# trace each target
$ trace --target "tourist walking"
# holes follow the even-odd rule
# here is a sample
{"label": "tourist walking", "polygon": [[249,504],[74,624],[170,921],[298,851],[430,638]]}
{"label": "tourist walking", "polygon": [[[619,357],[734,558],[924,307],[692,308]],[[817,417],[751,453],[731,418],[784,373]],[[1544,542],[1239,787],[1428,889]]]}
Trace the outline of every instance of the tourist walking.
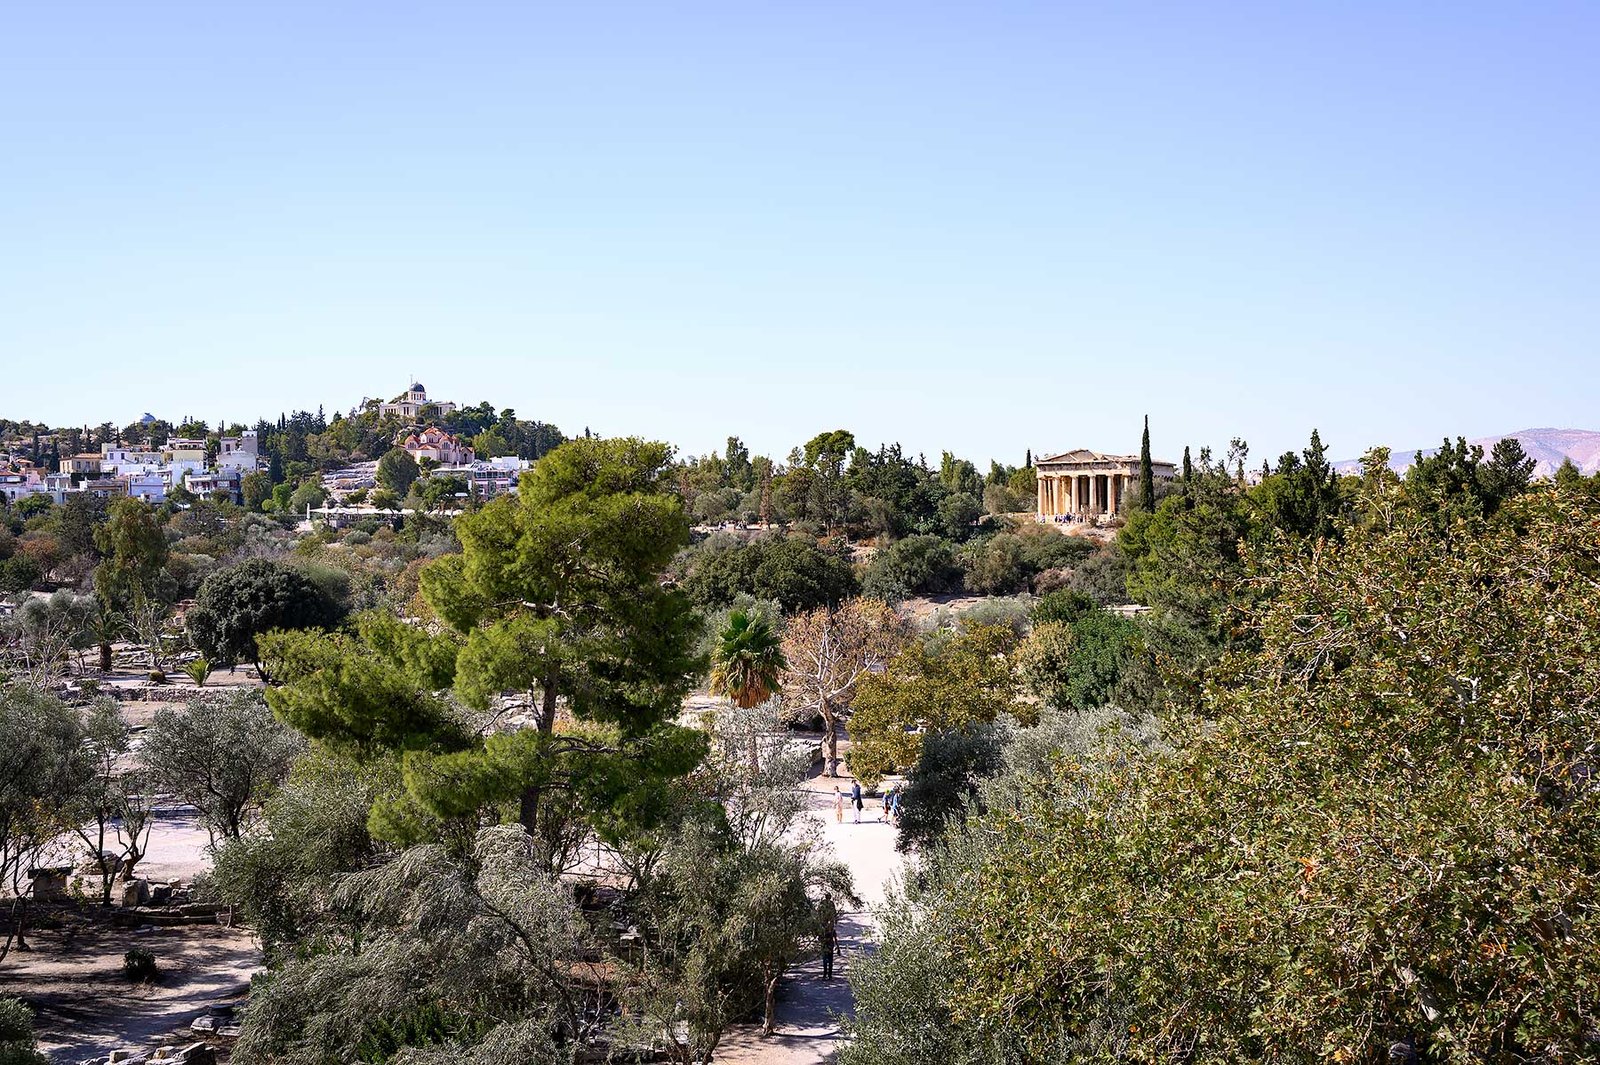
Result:
{"label": "tourist walking", "polygon": [[860,823],[863,806],[862,789],[859,781],[854,781],[852,787],[852,801],[854,808],[854,823]]}
{"label": "tourist walking", "polygon": [[844,808],[844,796],[840,786],[834,784],[836,822],[842,824]]}
{"label": "tourist walking", "polygon": [[884,823],[888,823],[891,806],[891,800],[894,792],[892,786],[885,789],[882,795],[882,810],[880,816],[880,821]]}

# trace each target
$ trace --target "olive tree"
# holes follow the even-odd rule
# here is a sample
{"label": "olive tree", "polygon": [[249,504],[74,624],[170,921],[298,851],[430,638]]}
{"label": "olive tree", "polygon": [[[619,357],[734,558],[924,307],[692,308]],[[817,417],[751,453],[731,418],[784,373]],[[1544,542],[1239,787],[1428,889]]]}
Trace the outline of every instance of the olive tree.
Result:
{"label": "olive tree", "polygon": [[111,905],[113,884],[119,872],[129,880],[145,851],[152,826],[151,809],[152,796],[145,773],[125,765],[131,746],[132,731],[122,719],[114,700],[101,698],[83,712],[79,722],[80,748],[80,774],[66,807],[72,819],[72,828],[88,849],[100,879],[101,905]]}
{"label": "olive tree", "polygon": [[82,760],[83,728],[77,716],[56,697],[34,686],[13,685],[0,686],[0,883],[12,896],[12,927],[0,945],[0,960],[4,959],[14,941],[21,942],[28,895],[22,882],[30,865],[50,842],[71,828],[68,807],[86,771]]}
{"label": "olive tree", "polygon": [[300,737],[273,716],[259,691],[248,689],[199,697],[183,707],[163,707],[144,734],[140,754],[150,775],[164,790],[195,807],[212,838],[239,839],[252,811],[256,811],[282,780],[304,744]]}

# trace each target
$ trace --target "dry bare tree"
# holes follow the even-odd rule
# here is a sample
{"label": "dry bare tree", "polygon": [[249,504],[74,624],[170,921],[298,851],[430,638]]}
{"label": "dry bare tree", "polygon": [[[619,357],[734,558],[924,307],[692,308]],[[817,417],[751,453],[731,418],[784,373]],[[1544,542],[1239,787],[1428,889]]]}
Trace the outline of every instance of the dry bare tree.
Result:
{"label": "dry bare tree", "polygon": [[855,599],[834,608],[820,608],[795,616],[786,627],[783,649],[787,665],[782,682],[786,705],[797,715],[820,715],[827,733],[825,773],[831,777],[837,775],[837,736],[839,723],[847,716],[860,679],[883,666],[901,649],[907,638],[907,627],[888,605],[878,600]]}

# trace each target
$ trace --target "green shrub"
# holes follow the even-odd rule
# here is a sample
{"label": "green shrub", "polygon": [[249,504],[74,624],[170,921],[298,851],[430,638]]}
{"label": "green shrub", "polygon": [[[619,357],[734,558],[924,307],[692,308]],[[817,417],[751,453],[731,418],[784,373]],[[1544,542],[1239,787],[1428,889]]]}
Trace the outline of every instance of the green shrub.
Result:
{"label": "green shrub", "polygon": [[135,947],[125,952],[123,966],[125,974],[131,979],[140,982],[153,980],[161,973],[153,952],[141,947]]}
{"label": "green shrub", "polygon": [[862,587],[865,596],[893,603],[917,594],[936,594],[959,590],[963,574],[954,548],[947,540],[935,535],[919,535],[903,538],[878,551],[868,565]]}
{"label": "green shrub", "polygon": [[1093,598],[1081,592],[1069,589],[1064,589],[1046,594],[1039,598],[1032,610],[1031,619],[1035,626],[1057,621],[1069,625],[1100,607]]}
{"label": "green shrub", "polygon": [[49,1065],[49,1058],[36,1050],[32,1011],[24,1002],[15,998],[0,998],[0,1065]]}

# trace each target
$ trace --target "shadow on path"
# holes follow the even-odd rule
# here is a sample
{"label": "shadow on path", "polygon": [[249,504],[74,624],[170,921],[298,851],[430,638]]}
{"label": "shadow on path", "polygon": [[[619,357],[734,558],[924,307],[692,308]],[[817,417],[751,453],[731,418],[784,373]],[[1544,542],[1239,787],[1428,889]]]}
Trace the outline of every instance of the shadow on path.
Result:
{"label": "shadow on path", "polygon": [[[870,909],[883,901],[886,882],[901,869],[901,859],[895,848],[895,829],[880,819],[880,808],[867,799],[860,824],[854,821],[854,809],[847,803],[851,777],[826,778],[814,771],[802,786],[811,793],[810,812],[823,822],[823,834],[837,858],[851,868],[864,908],[840,914],[839,932],[844,955],[836,962],[833,980],[823,980],[820,959],[813,958],[791,970],[780,986],[774,1035],[762,1037],[759,1025],[741,1025],[729,1031],[713,1058],[720,1065],[819,1065],[836,1060],[841,1039],[839,1018],[853,1013],[853,999],[847,978],[852,958],[875,947],[870,937],[874,927]],[[842,822],[836,819],[833,789],[836,783],[848,795]]]}

